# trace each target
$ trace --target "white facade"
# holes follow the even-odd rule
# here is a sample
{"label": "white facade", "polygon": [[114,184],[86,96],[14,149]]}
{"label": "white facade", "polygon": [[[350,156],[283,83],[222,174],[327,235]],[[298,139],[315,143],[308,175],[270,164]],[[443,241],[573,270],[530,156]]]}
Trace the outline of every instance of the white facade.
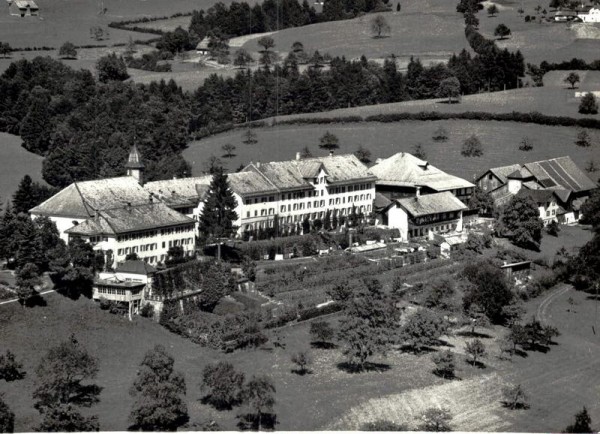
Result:
{"label": "white facade", "polygon": [[137,254],[138,258],[152,264],[157,264],[165,261],[169,249],[174,246],[181,246],[185,255],[190,256],[194,254],[195,250],[195,225],[184,225],[144,231],[140,231],[117,235],[78,236],[84,240],[91,243],[95,251],[103,251],[107,257],[107,252],[112,251],[113,267],[120,263],[124,262],[128,254]]}
{"label": "white facade", "polygon": [[306,219],[312,222],[318,219],[323,220],[327,211],[330,210],[331,216],[346,217],[351,214],[354,206],[357,214],[370,214],[373,210],[373,202],[375,195],[375,182],[361,182],[330,185],[327,181],[326,173],[322,170],[317,177],[310,181],[311,188],[306,188],[286,192],[243,197],[235,192],[234,196],[238,204],[236,208],[238,219],[235,223],[241,233],[245,230],[250,230],[273,227],[274,218],[278,217],[280,229],[287,225],[300,224]]}
{"label": "white facade", "polygon": [[461,233],[463,230],[463,211],[459,211],[446,213],[441,213],[438,215],[432,215],[432,222],[417,224],[410,223],[408,214],[401,206],[392,206],[388,212],[388,227],[399,229],[400,235],[400,239],[405,242],[417,238],[424,238],[429,240],[433,240],[435,235],[439,234],[454,233]]}
{"label": "white facade", "polygon": [[[65,233],[66,230],[72,227],[76,224],[82,223],[86,219],[80,218],[74,218],[54,216],[47,216],[51,221],[55,223],[59,233],[60,238],[67,243],[69,238],[67,233]],[[30,217],[34,220],[39,217],[42,217],[42,215],[32,212]]]}
{"label": "white facade", "polygon": [[584,14],[580,14],[579,16],[584,23],[599,23],[600,21],[600,8],[591,8],[588,13]]}

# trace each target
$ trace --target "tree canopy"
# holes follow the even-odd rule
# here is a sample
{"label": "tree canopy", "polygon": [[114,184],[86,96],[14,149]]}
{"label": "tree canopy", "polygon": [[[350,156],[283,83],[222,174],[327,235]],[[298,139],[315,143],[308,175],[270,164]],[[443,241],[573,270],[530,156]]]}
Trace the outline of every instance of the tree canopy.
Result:
{"label": "tree canopy", "polygon": [[497,232],[506,236],[510,239],[513,244],[528,249],[539,250],[542,234],[542,230],[544,226],[539,214],[539,210],[537,205],[531,197],[516,195],[502,208],[497,225]]}
{"label": "tree canopy", "polygon": [[235,211],[237,204],[227,180],[227,176],[222,169],[216,169],[209,188],[209,192],[205,201],[200,219],[200,223],[199,227],[201,235],[208,239],[226,238],[232,235],[235,231],[234,222],[238,217]]}

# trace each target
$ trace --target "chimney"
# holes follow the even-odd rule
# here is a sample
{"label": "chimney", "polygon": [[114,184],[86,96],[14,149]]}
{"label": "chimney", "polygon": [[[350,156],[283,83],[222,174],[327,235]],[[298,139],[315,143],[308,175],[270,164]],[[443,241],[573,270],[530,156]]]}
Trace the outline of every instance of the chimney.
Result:
{"label": "chimney", "polygon": [[260,163],[261,165],[260,161],[257,161],[255,164],[256,167],[259,168],[260,168]]}
{"label": "chimney", "polygon": [[424,166],[424,170],[427,170],[428,168],[429,163],[426,161]]}
{"label": "chimney", "polygon": [[173,177],[173,180],[177,180],[177,176],[175,174]]}
{"label": "chimney", "polygon": [[149,203],[151,203],[152,205],[153,201],[153,194],[151,191],[149,194]]}
{"label": "chimney", "polygon": [[333,157],[334,153],[334,151],[332,150],[330,150],[329,155],[331,157]]}
{"label": "chimney", "polygon": [[416,186],[416,194],[415,199],[419,200],[418,199],[420,196],[421,190],[421,186]]}
{"label": "chimney", "polygon": [[302,153],[298,152],[296,154],[296,160],[301,160],[301,154]]}

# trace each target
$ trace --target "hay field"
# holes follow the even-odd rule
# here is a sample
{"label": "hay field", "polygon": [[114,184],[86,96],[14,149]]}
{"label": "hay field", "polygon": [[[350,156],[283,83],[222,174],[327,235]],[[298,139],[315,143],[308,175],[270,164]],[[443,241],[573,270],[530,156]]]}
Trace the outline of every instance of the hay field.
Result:
{"label": "hay field", "polygon": [[[600,164],[600,131],[594,130],[589,131],[594,143],[590,148],[583,148],[573,145],[578,129],[566,127],[554,127],[512,122],[448,120],[444,121],[409,121],[393,123],[360,123],[266,127],[253,130],[257,133],[258,143],[252,146],[242,143],[242,129],[213,136],[190,144],[183,155],[192,165],[194,174],[199,174],[204,168],[204,164],[211,155],[221,157],[224,153],[221,148],[226,142],[237,146],[233,159],[221,158],[229,170],[234,170],[241,164],[246,164],[251,161],[273,161],[291,159],[306,145],[314,155],[326,155],[327,151],[318,149],[319,138],[328,130],[340,138],[340,148],[335,153],[352,153],[361,145],[371,151],[373,160],[379,157],[384,158],[401,151],[411,152],[415,144],[421,143],[431,163],[453,174],[469,179],[488,168],[516,163],[569,155],[583,168],[590,159]],[[484,156],[476,158],[461,157],[460,151],[463,141],[474,133],[480,138],[484,148]],[[431,139],[433,131],[442,125],[449,131],[449,140],[443,143],[435,142]],[[534,142],[534,149],[529,152],[518,151],[518,144],[525,135]]]}
{"label": "hay field", "polygon": [[[284,56],[296,40],[302,42],[307,53],[318,49],[321,53],[328,53],[334,56],[345,56],[350,59],[359,58],[363,54],[371,59],[383,58],[393,54],[402,59],[407,59],[413,55],[419,57],[426,63],[434,61],[446,61],[451,54],[467,47],[461,16],[454,11],[455,5],[445,0],[430,0],[419,2],[411,0],[403,3],[401,13],[391,12],[383,13],[391,28],[391,36],[378,39],[373,38],[370,27],[371,14],[349,20],[315,24],[298,28],[285,29],[272,35],[276,45],[275,50]],[[243,47],[249,51],[256,53],[259,48],[255,41],[249,41]],[[397,2],[392,2],[394,7]]]}
{"label": "hay field", "polygon": [[21,147],[21,140],[19,137],[0,132],[0,200],[4,206],[8,197],[9,200],[23,176],[27,174],[34,180],[41,181],[41,172],[43,157],[34,154],[27,151]]}

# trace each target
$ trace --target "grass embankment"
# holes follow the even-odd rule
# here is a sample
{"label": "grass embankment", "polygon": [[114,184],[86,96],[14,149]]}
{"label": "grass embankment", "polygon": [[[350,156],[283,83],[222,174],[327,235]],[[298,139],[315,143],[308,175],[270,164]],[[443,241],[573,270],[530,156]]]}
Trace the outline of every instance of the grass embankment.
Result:
{"label": "grass embankment", "polygon": [[[200,174],[208,158],[213,155],[221,157],[224,153],[221,148],[226,142],[237,146],[232,159],[222,158],[228,170],[234,170],[241,164],[246,164],[252,161],[273,161],[291,159],[306,146],[316,155],[327,155],[327,151],[318,149],[319,139],[326,129],[340,138],[340,147],[335,153],[352,153],[361,145],[371,151],[373,161],[378,157],[384,158],[401,151],[412,152],[415,145],[421,142],[430,163],[452,174],[471,180],[474,175],[493,167],[569,155],[583,168],[590,159],[600,163],[600,130],[588,130],[594,144],[588,148],[577,147],[574,143],[578,130],[571,127],[559,127],[510,122],[453,120],[438,121],[409,121],[390,123],[367,122],[359,123],[336,123],[324,125],[295,125],[258,128],[254,130],[257,134],[258,144],[248,145],[242,143],[242,130],[236,130],[206,138],[192,143],[184,152],[184,156],[192,165],[194,175]],[[464,139],[475,133],[483,144],[484,156],[475,158],[463,157],[460,153]],[[438,126],[446,128],[449,134],[448,142],[434,142],[431,137]],[[535,143],[531,152],[518,151],[518,144],[526,135]]]}

